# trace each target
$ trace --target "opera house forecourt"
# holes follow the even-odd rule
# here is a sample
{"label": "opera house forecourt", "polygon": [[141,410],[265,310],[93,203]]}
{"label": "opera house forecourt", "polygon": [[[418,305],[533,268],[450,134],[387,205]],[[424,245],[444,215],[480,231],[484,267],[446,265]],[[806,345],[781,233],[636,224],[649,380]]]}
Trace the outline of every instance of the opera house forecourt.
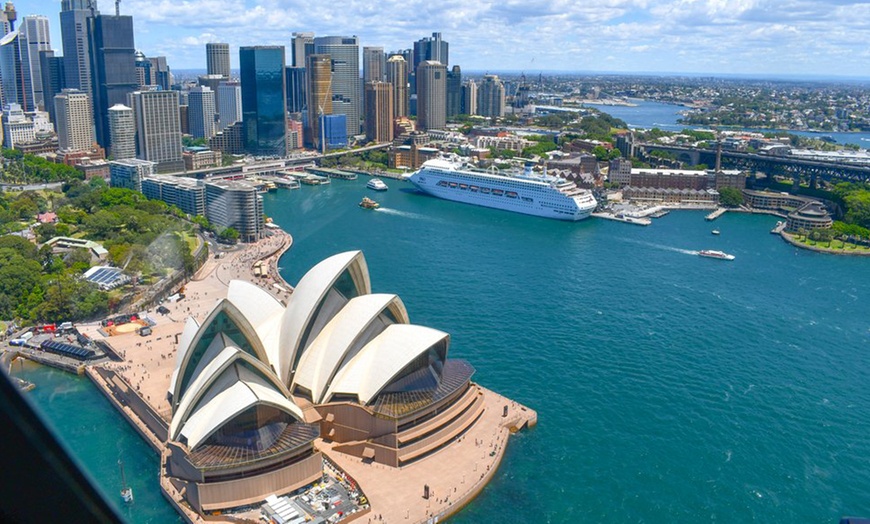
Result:
{"label": "opera house forecourt", "polygon": [[329,256],[311,269],[302,277],[285,306],[257,285],[238,280],[230,282],[227,296],[217,302],[200,325],[189,317],[179,340],[176,362],[167,394],[172,413],[162,473],[172,482],[193,510],[202,514],[258,503],[271,495],[284,495],[321,479],[323,446],[357,464],[381,464],[400,472],[437,453],[450,454],[452,444],[461,441],[489,409],[507,417],[508,406],[486,404],[486,397],[506,400],[470,381],[475,369],[465,360],[448,359],[449,333],[411,323],[403,302],[397,295],[372,293],[367,265],[361,250]]}

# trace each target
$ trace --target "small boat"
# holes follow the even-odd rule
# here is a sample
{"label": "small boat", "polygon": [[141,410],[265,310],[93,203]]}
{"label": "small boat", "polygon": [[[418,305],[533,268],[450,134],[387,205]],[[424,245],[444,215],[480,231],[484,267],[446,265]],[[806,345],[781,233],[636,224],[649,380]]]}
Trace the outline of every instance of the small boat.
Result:
{"label": "small boat", "polygon": [[372,189],[376,191],[384,191],[388,190],[388,186],[381,180],[377,178],[372,178],[366,185],[367,188]]}
{"label": "small boat", "polygon": [[363,197],[362,201],[359,203],[359,207],[366,209],[375,209],[379,208],[379,203],[367,197]]}
{"label": "small boat", "polygon": [[720,235],[720,231],[717,229],[713,229],[711,233],[714,235]]}
{"label": "small boat", "polygon": [[698,252],[699,256],[724,260],[728,260],[730,261],[735,259],[736,256],[725,253],[721,251],[711,250],[702,250]]}
{"label": "small boat", "polygon": [[120,492],[121,497],[124,502],[128,504],[133,503],[133,494],[132,487],[127,485],[123,467],[123,463],[119,458],[118,462],[121,474],[122,480],[122,488]]}

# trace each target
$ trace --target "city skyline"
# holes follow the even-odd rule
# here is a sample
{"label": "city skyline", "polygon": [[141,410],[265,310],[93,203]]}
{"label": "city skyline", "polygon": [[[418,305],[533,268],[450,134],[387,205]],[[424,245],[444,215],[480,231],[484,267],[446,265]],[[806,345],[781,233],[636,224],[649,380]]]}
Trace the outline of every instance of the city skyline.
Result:
{"label": "city skyline", "polygon": [[[465,71],[578,71],[765,75],[848,76],[870,70],[870,52],[858,43],[870,35],[870,27],[863,23],[870,15],[870,2],[788,0],[776,3],[766,0],[610,0],[593,6],[554,2],[442,4],[436,8],[427,3],[379,4],[375,10],[370,3],[350,2],[339,11],[325,5],[300,6],[288,0],[189,0],[185,2],[126,0],[121,3],[121,14],[133,15],[136,47],[149,56],[165,56],[173,70],[206,68],[205,43],[229,42],[232,69],[238,69],[238,46],[284,45],[289,51],[292,31],[309,31],[318,36],[357,35],[361,46],[379,46],[387,52],[411,47],[414,41],[440,31],[451,45],[450,64],[460,64]],[[60,51],[59,3],[30,0],[15,1],[19,17],[42,14],[50,20],[53,48]],[[106,0],[98,4],[103,13],[114,13],[114,3]]]}

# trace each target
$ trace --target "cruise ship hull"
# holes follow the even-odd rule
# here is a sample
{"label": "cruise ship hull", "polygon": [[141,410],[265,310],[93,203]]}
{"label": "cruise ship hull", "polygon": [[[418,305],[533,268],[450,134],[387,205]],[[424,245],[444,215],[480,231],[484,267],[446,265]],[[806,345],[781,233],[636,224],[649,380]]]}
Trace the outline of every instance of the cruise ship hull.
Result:
{"label": "cruise ship hull", "polygon": [[521,183],[510,183],[504,184],[496,181],[481,179],[463,171],[429,171],[425,167],[408,178],[418,189],[437,198],[547,218],[569,221],[578,221],[589,217],[597,205],[591,196],[585,199],[563,195],[557,190],[542,184],[526,187]]}

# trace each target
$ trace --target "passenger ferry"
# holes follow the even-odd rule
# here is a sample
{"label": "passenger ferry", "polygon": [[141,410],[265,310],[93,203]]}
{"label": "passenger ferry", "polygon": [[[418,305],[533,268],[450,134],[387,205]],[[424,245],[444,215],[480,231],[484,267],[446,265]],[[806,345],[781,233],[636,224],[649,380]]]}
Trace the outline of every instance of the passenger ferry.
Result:
{"label": "passenger ferry", "polygon": [[597,202],[590,191],[578,188],[575,183],[561,178],[542,174],[533,174],[529,166],[523,173],[502,174],[496,170],[490,171],[475,169],[446,159],[434,159],[424,163],[420,169],[409,177],[410,181],[423,192],[439,198],[548,218],[575,221],[587,218],[597,206]]}
{"label": "passenger ferry", "polygon": [[703,250],[698,252],[698,255],[703,257],[712,258],[731,261],[735,259],[735,256],[721,251],[713,250]]}
{"label": "passenger ferry", "polygon": [[388,186],[381,180],[377,178],[373,178],[367,183],[366,187],[373,190],[378,191],[384,191],[388,190]]}

